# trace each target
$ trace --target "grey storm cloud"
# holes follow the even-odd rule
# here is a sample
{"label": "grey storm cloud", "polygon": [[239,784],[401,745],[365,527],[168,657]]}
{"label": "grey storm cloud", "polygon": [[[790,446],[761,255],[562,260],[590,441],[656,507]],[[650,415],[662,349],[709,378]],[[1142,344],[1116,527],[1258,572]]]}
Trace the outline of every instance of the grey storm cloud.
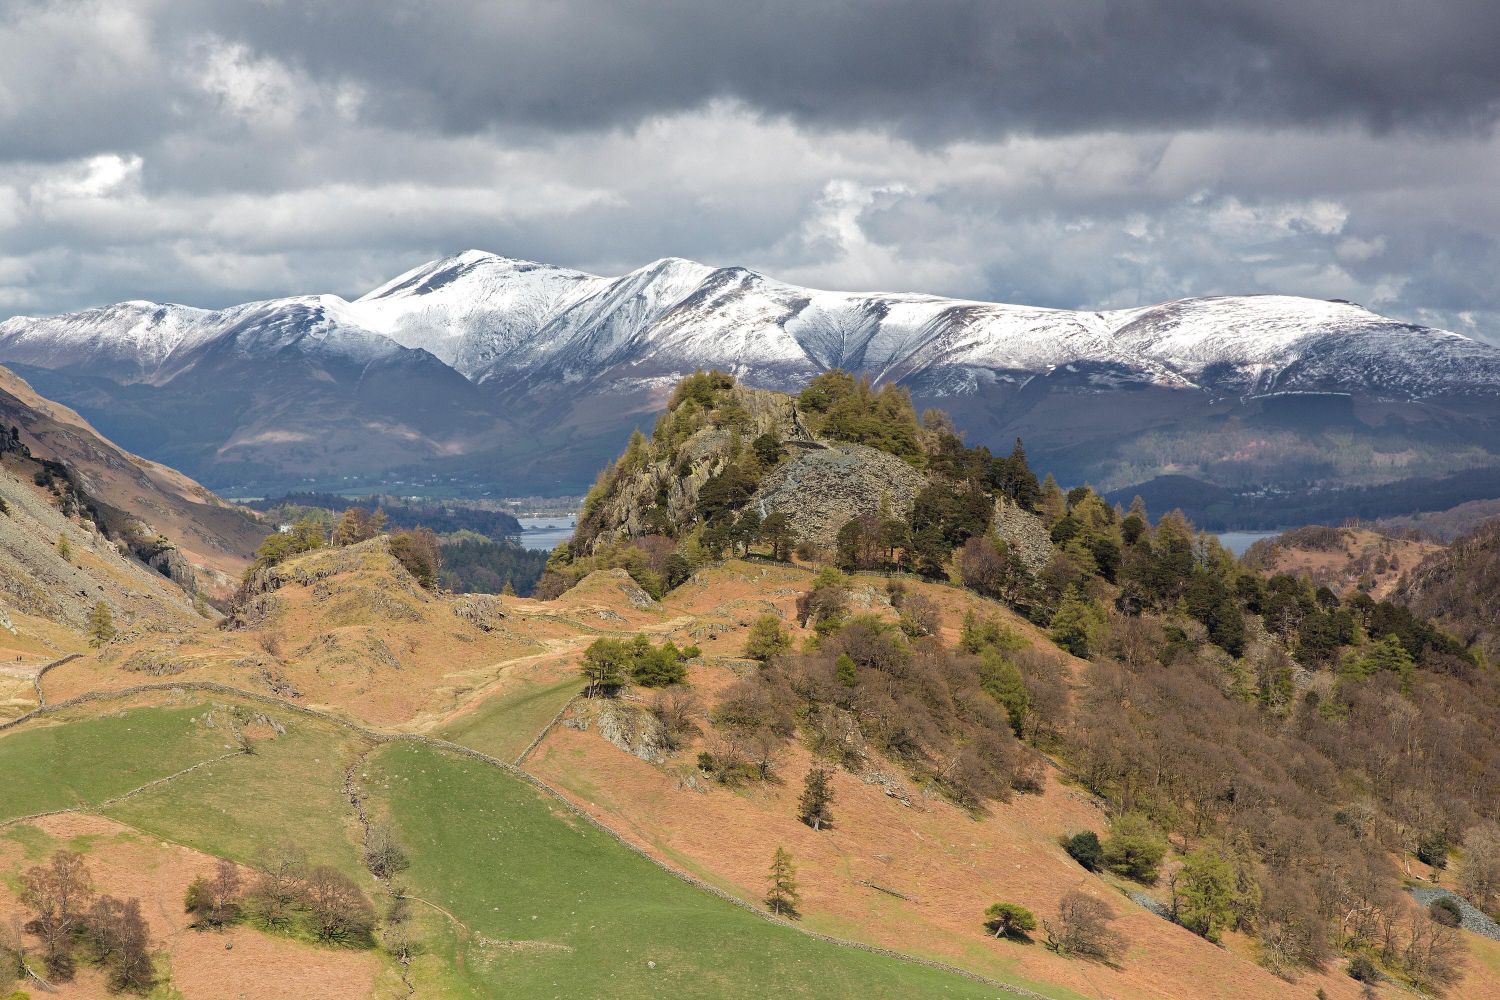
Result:
{"label": "grey storm cloud", "polygon": [[1273,291],[1353,299],[1392,315],[1496,338],[1500,300],[1493,277],[1500,254],[1500,9],[1490,0],[1071,0],[815,0],[732,3],[707,0],[257,0],[13,0],[0,6],[0,317],[144,297],[213,304],[314,290],[356,294],[429,257],[471,246],[610,273],[670,254],[753,266],[796,282],[843,288],[899,288],[1063,306],[1119,306],[1199,293]]}
{"label": "grey storm cloud", "polygon": [[762,110],[824,125],[883,124],[938,140],[1010,129],[1053,133],[1095,128],[1190,127],[1230,122],[1261,124],[1358,122],[1371,129],[1488,127],[1500,109],[1500,62],[1495,56],[1500,14],[1490,0],[1414,3],[1409,0],[1100,0],[1004,2],[993,0],[767,0],[757,3],[654,0],[614,3],[543,0],[433,4],[310,1],[283,5],[210,4],[182,11],[177,21],[282,53],[310,74],[348,74],[381,87],[380,112],[396,120],[417,114],[457,130],[523,123],[542,128],[593,128],[692,107],[711,97],[734,97]]}

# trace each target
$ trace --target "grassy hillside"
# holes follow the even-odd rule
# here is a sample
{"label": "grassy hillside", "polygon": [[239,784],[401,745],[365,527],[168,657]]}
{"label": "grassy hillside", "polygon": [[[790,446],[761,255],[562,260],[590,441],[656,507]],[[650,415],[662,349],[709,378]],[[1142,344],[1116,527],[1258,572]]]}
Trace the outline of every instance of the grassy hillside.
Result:
{"label": "grassy hillside", "polygon": [[473,761],[423,747],[398,744],[370,760],[368,786],[405,836],[413,864],[406,877],[415,893],[440,902],[475,935],[505,944],[460,958],[476,996],[502,988],[525,996],[718,997],[773,995],[795,997],[993,997],[995,989],[945,973],[821,942],[775,925],[668,876],[594,828],[575,819],[521,780]]}

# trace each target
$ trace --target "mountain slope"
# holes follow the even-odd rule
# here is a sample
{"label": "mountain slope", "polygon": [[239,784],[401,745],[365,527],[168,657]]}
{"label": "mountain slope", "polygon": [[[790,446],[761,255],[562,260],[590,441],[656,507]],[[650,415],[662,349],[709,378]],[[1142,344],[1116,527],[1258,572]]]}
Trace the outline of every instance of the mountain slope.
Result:
{"label": "mountain slope", "polygon": [[35,458],[67,472],[68,488],[76,492],[111,537],[129,544],[141,558],[151,559],[160,571],[190,590],[202,586],[210,591],[223,590],[243,569],[267,530],[250,511],[228,504],[186,475],[121,449],[69,408],[44,398],[12,372],[0,367],[0,420],[16,429],[16,442]]}
{"label": "mountain slope", "polygon": [[212,311],[135,302],[51,318],[15,317],[0,324],[0,361],[14,362],[46,391],[75,404],[121,440],[216,484],[416,475],[495,483],[512,490],[578,488],[636,424],[648,423],[672,381],[696,368],[723,368],[760,387],[794,391],[819,371],[839,367],[909,387],[921,403],[941,401],[977,439],[1004,448],[1019,433],[1045,466],[1114,489],[1172,472],[1227,486],[1370,483],[1500,463],[1500,349],[1456,334],[1400,323],[1351,304],[1275,295],[1193,298],[1137,309],[1091,312],[986,303],[907,293],[841,293],[797,287],[742,268],[717,268],[670,257],[614,279],[471,250],[417,267],[352,302],[328,295],[280,299]]}

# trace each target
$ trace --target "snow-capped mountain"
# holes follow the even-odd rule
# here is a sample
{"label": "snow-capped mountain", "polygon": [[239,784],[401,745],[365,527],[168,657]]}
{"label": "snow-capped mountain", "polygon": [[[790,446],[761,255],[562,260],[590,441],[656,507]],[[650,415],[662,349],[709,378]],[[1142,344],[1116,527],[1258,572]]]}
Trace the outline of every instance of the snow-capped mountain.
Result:
{"label": "snow-capped mountain", "polygon": [[926,295],[827,292],[790,285],[742,268],[717,268],[670,257],[615,279],[471,250],[421,266],[350,303],[334,295],[294,297],[213,310],[135,301],[51,318],[16,317],[0,324],[0,360],[156,382],[172,378],[206,344],[228,340],[252,357],[287,350],[334,354],[355,363],[390,356],[399,346],[427,352],[475,382],[594,381],[602,376],[668,375],[714,365],[773,382],[795,381],[835,366],[858,370],[878,379],[920,383],[933,395],[963,393],[992,378],[1023,378],[1069,365],[1110,366],[1163,385],[1258,392],[1301,390],[1379,391],[1401,396],[1500,393],[1500,350],[1463,336],[1393,321],[1349,303],[1270,295],[1187,299],[1138,309],[1086,312],[958,300]]}
{"label": "snow-capped mountain", "polygon": [[[421,265],[351,302],[330,294],[277,299],[213,311],[138,301],[46,318],[15,317],[0,324],[0,360],[52,379],[44,388],[109,424],[108,412],[140,414],[139,387],[152,385],[168,396],[198,398],[244,364],[297,372],[313,390],[303,402],[277,395],[274,410],[212,445],[217,463],[248,441],[273,442],[307,414],[340,412],[343,397],[360,399],[355,426],[378,427],[387,440],[422,441],[402,456],[445,461],[480,450],[514,453],[516,445],[475,442],[475,430],[512,426],[537,449],[564,438],[570,448],[648,418],[670,381],[698,367],[727,368],[751,383],[793,390],[817,373],[837,366],[910,387],[916,396],[958,410],[981,440],[1024,431],[1074,455],[1107,424],[1115,437],[1168,427],[1205,405],[1275,408],[1280,404],[1254,402],[1294,393],[1342,393],[1383,426],[1432,420],[1434,405],[1450,408],[1443,420],[1464,451],[1500,408],[1500,349],[1464,336],[1394,321],[1350,303],[1274,295],[1196,298],[1133,309],[1089,312],[967,301],[913,293],[844,293],[798,287],[743,268],[718,268],[670,257],[615,278],[470,251]],[[360,472],[381,459],[352,445]],[[1133,390],[1128,413],[1099,417]],[[278,465],[274,448],[258,446],[258,460]],[[408,424],[412,412],[427,414],[420,432]],[[473,426],[444,428],[441,421],[462,418]],[[138,386],[135,397],[101,386]],[[1168,468],[1176,461],[1163,453],[1153,467]],[[379,383],[389,398],[372,398],[370,386]]]}
{"label": "snow-capped mountain", "polygon": [[879,378],[908,381],[925,374],[933,394],[961,393],[999,372],[1023,377],[1071,364],[1116,365],[1162,384],[1260,392],[1300,389],[1380,390],[1401,395],[1500,392],[1500,350],[1462,336],[1396,322],[1348,303],[1269,295],[1191,299],[1138,309],[1084,312],[965,301],[918,294],[858,294],[802,289],[742,268],[714,269],[689,261],[668,258],[618,278],[607,278],[470,251],[416,269],[349,305],[355,320],[410,347],[427,349],[475,381],[550,378],[587,380],[620,366],[673,373],[711,366],[727,367],[753,378],[796,380],[835,366],[858,370]]}

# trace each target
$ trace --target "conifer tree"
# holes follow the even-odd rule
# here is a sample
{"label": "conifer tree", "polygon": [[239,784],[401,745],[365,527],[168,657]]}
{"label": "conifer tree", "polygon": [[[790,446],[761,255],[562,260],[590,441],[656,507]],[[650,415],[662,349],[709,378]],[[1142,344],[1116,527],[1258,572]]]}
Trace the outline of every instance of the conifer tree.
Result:
{"label": "conifer tree", "polygon": [[769,889],[765,902],[769,909],[776,915],[796,916],[796,908],[800,900],[797,888],[796,871],[792,857],[784,848],[778,847],[774,853],[768,876]]}
{"label": "conifer tree", "polygon": [[1050,472],[1040,487],[1039,509],[1044,522],[1049,529],[1064,517],[1067,512],[1067,504],[1066,497]]}
{"label": "conifer tree", "polygon": [[799,820],[816,830],[820,830],[833,821],[830,807],[834,799],[834,794],[830,784],[831,772],[821,767],[815,767],[807,773],[799,805]]}
{"label": "conifer tree", "polygon": [[840,654],[835,663],[837,681],[846,687],[855,687],[858,683],[857,667],[853,659],[846,654]]}
{"label": "conifer tree", "polygon": [[115,638],[117,632],[113,623],[111,611],[106,603],[100,599],[95,605],[89,614],[87,633],[91,646],[98,647],[108,643]]}

